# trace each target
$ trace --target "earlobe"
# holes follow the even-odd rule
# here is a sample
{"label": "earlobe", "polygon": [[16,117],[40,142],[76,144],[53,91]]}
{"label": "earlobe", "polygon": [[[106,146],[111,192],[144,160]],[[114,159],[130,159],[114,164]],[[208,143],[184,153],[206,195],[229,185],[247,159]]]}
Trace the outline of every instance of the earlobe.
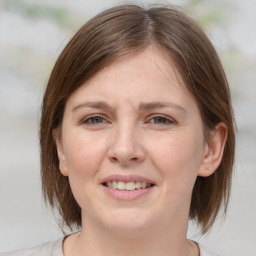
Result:
{"label": "earlobe", "polygon": [[52,132],[52,135],[55,141],[56,145],[57,151],[59,162],[59,167],[60,171],[64,176],[68,176],[68,173],[67,168],[65,155],[63,150],[63,146],[58,131],[57,132],[55,128]]}
{"label": "earlobe", "polygon": [[203,157],[202,162],[200,168],[198,172],[198,176],[207,177],[214,173],[220,164],[222,159],[223,154],[227,138],[228,131],[227,127],[225,123],[221,122],[222,123],[218,123],[213,131],[211,131],[210,137],[205,148]]}

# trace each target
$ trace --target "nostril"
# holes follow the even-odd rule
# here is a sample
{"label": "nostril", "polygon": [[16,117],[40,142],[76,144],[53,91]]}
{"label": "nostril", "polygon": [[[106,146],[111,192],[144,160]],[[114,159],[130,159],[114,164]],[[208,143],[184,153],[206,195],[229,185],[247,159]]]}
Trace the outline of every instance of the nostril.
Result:
{"label": "nostril", "polygon": [[118,162],[118,159],[116,157],[112,156],[108,158],[111,160],[109,161],[114,162]]}

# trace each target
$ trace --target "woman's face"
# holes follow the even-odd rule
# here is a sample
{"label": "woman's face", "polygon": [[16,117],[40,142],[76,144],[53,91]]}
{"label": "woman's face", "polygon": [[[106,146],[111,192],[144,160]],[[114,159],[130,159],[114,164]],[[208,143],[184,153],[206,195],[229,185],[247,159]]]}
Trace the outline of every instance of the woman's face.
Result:
{"label": "woman's face", "polygon": [[177,77],[173,64],[166,60],[158,50],[149,48],[139,53],[135,53],[121,59],[100,71],[73,93],[69,98],[66,104],[63,120],[61,138],[57,141],[60,169],[63,175],[68,175],[73,193],[82,210],[82,217],[83,225],[89,225],[112,231],[124,232],[145,231],[177,225],[186,225],[194,182],[199,172],[204,169],[204,159],[208,149],[207,145],[204,141],[201,116],[196,101]]}

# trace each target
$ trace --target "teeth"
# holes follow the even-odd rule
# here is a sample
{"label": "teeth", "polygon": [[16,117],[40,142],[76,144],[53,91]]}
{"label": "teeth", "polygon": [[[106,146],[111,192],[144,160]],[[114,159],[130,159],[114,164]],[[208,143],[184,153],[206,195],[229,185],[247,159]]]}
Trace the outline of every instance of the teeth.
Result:
{"label": "teeth", "polygon": [[123,182],[119,181],[117,184],[117,189],[120,190],[125,190],[126,189],[126,185],[125,182]]}
{"label": "teeth", "polygon": [[130,182],[126,183],[126,190],[135,190],[135,183],[133,182]]}
{"label": "teeth", "polygon": [[141,182],[139,182],[137,181],[135,185],[136,190],[137,189],[140,189],[141,187]]}
{"label": "teeth", "polygon": [[106,184],[107,187],[120,190],[125,190],[132,191],[137,189],[141,189],[148,188],[152,185],[149,183],[137,181],[126,182],[128,183],[121,181],[108,181]]}
{"label": "teeth", "polygon": [[116,181],[113,181],[112,184],[112,188],[117,189],[118,187],[118,185]]}

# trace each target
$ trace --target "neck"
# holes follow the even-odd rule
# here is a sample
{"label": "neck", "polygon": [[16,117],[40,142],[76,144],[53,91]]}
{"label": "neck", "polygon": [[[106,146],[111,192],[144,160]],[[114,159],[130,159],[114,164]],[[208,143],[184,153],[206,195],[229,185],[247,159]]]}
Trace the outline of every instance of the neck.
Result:
{"label": "neck", "polygon": [[86,223],[85,227],[81,232],[74,235],[70,239],[69,246],[64,247],[65,256],[73,255],[77,255],[112,256],[139,256],[143,255],[152,256],[178,256],[199,255],[197,246],[192,242],[186,239],[186,235],[187,227],[177,227],[174,223],[171,227],[167,225],[149,230],[139,233],[121,234],[117,232],[109,232],[109,230],[100,229],[99,227],[91,226],[90,223]]}

